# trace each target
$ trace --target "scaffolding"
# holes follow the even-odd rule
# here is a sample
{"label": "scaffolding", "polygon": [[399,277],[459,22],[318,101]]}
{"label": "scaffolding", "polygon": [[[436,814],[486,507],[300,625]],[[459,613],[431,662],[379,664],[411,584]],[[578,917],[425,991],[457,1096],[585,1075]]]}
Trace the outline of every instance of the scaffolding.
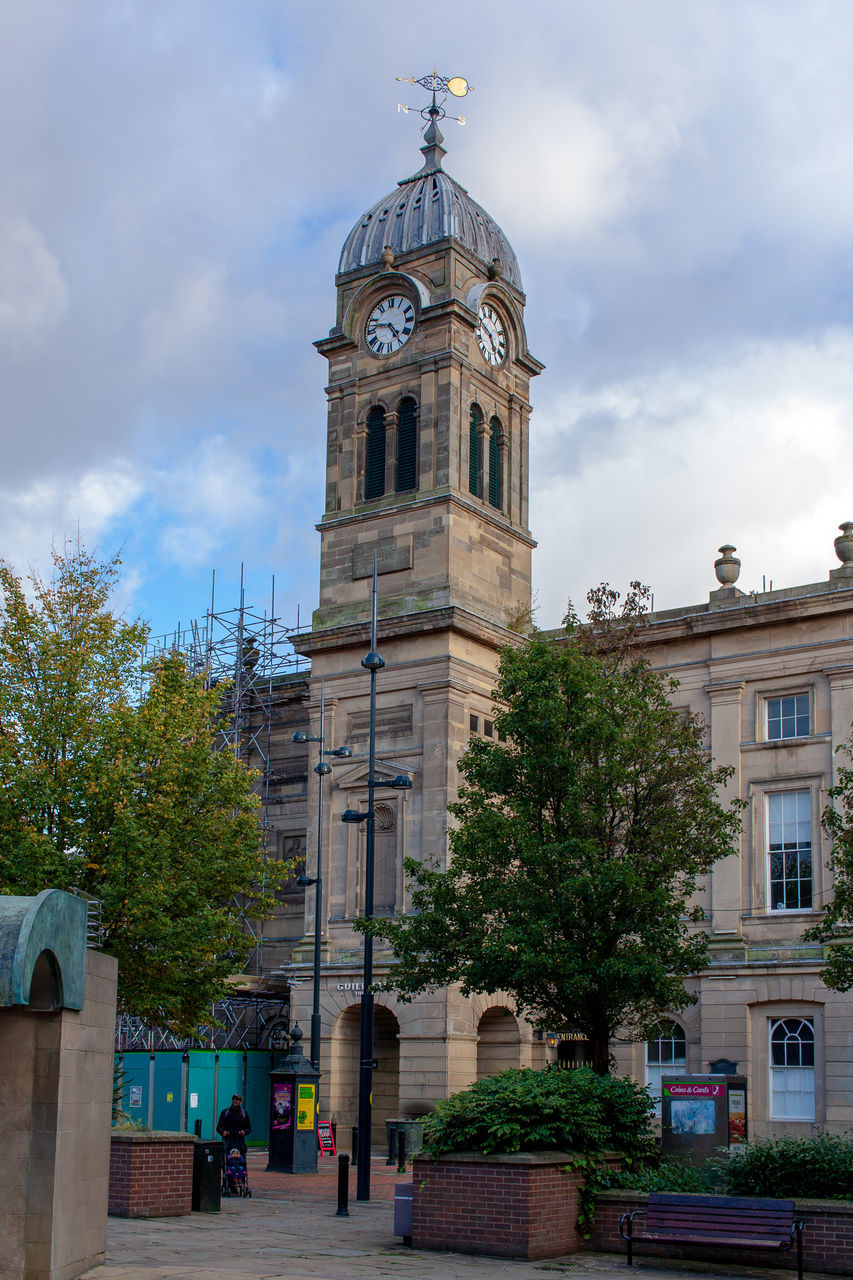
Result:
{"label": "scaffolding", "polygon": [[122,1013],[116,1020],[115,1053],[139,1051],[186,1051],[195,1049],[218,1050],[237,1050],[276,1049],[286,1036],[289,1026],[289,1002],[287,992],[236,993],[212,1006],[210,1023],[199,1026],[191,1037],[180,1037],[166,1030],[150,1027],[140,1019]]}
{"label": "scaffolding", "polygon": [[[269,606],[262,609],[246,603],[244,567],[241,563],[239,605],[223,610],[217,606],[215,569],[212,575],[210,605],[204,617],[165,635],[149,638],[144,663],[175,652],[184,656],[191,673],[204,675],[206,688],[222,688],[222,715],[217,737],[217,748],[228,750],[259,774],[255,788],[261,802],[260,819],[264,868],[275,855],[275,829],[270,822],[271,788],[276,782],[271,755],[273,731],[277,719],[276,702],[285,686],[310,675],[310,663],[295,652],[290,638],[300,631],[300,613],[297,605],[295,625],[287,625],[276,612],[275,577],[271,579]],[[255,944],[241,972],[263,974],[264,923],[246,916],[241,900],[235,899],[243,924]],[[260,886],[263,892],[268,888],[264,880]]]}

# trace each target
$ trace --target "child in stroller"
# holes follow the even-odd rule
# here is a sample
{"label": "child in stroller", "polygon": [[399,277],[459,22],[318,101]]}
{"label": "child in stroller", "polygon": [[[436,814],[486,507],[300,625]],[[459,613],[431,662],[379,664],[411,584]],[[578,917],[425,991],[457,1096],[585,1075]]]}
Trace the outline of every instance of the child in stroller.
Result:
{"label": "child in stroller", "polygon": [[246,1156],[237,1148],[233,1147],[227,1151],[224,1170],[222,1193],[226,1196],[232,1196],[251,1197],[251,1191],[248,1185]]}

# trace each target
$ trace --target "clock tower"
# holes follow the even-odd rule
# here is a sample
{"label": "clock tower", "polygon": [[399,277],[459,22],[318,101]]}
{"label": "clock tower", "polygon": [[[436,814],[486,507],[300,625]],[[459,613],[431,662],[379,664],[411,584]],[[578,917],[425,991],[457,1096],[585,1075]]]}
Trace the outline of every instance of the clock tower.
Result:
{"label": "clock tower", "polygon": [[337,316],[329,337],[315,344],[329,362],[326,500],[322,523],[320,607],[314,618],[315,632],[366,616],[373,552],[377,552],[382,617],[457,607],[500,626],[529,606],[532,540],[528,529],[528,439],[530,378],[543,368],[528,352],[524,323],[524,298],[516,255],[498,225],[442,167],[444,150],[437,106],[429,108],[420,169],[360,217],[343,246],[337,279]]}
{"label": "clock tower", "polygon": [[[405,858],[446,865],[448,806],[456,796],[459,759],[473,733],[491,734],[492,694],[499,647],[513,640],[512,622],[530,609],[532,540],[528,527],[529,380],[544,367],[528,351],[524,322],[525,297],[516,256],[501,228],[443,168],[442,107],[427,108],[421,167],[360,217],[343,245],[336,281],[336,316],[329,335],[315,344],[329,365],[325,508],[320,524],[322,581],[311,633],[298,638],[297,649],[311,658],[310,734],[318,731],[321,684],[327,747],[350,746],[352,758],[328,757],[325,787],[309,772],[307,872],[323,879],[323,919],[314,921],[312,895],[307,895],[304,945],[295,955],[293,1013],[304,1026],[310,1016],[312,935],[320,928],[323,971],[321,991],[322,1051],[330,1116],[345,1126],[355,1122],[362,937],[351,926],[364,906],[364,825],[340,822],[343,811],[366,809],[368,678],[360,663],[368,649],[373,557],[377,565],[379,650],[386,664],[377,679],[376,776],[390,779],[405,769],[414,781],[411,791],[376,791],[374,913],[391,915],[412,909]],[[498,1004],[497,1035],[518,1031],[515,1053],[504,1065],[524,1065],[537,1057],[530,1033],[497,998],[464,999],[452,988],[400,1005],[392,994],[376,994],[375,1010],[374,1141],[383,1141],[385,1116],[421,1114],[433,1101],[477,1077],[479,1020]],[[380,983],[392,966],[391,955],[375,955],[374,979]],[[311,818],[322,811],[319,833]]]}

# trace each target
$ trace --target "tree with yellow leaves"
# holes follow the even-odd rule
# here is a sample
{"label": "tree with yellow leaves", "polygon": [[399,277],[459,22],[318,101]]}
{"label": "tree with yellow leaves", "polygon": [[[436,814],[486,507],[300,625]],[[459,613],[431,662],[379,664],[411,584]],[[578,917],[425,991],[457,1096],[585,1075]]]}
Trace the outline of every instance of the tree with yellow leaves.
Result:
{"label": "tree with yellow leaves", "polygon": [[28,590],[10,566],[0,560],[0,893],[33,894],[47,888],[81,891],[101,901],[105,951],[118,958],[120,1007],[152,1024],[187,1034],[208,1018],[210,1003],[223,993],[225,978],[240,969],[253,941],[244,928],[243,917],[263,918],[273,905],[263,891],[264,869],[252,775],[231,752],[214,748],[217,728],[221,728],[222,692],[205,689],[204,678],[190,673],[180,655],[170,655],[145,666],[146,625],[117,615],[109,603],[119,577],[119,559],[101,562],[79,545],[70,544],[54,556],[54,575],[49,582],[32,572]]}

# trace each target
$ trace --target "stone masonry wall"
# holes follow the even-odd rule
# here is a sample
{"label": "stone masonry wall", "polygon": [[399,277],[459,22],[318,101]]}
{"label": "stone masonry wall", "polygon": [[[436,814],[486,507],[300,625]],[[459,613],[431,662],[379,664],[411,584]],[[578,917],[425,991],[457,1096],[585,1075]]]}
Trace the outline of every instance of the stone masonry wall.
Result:
{"label": "stone masonry wall", "polygon": [[[803,1200],[795,1202],[795,1214],[804,1220],[804,1268],[806,1272],[847,1275],[853,1271],[853,1202]],[[750,1250],[740,1253],[735,1249],[703,1248],[635,1242],[634,1255],[639,1258],[652,1256],[691,1259],[699,1261],[730,1262],[759,1267],[796,1270],[796,1245],[788,1252]],[[603,1252],[626,1254],[626,1245],[618,1233],[620,1215],[645,1206],[648,1198],[645,1193],[626,1191],[604,1192],[597,1200],[593,1233],[590,1243],[591,1249]]]}
{"label": "stone masonry wall", "polygon": [[113,1132],[111,1144],[109,1194],[109,1213],[116,1216],[139,1218],[186,1215],[190,1213],[191,1206],[194,1136],[187,1134],[149,1132]]}

